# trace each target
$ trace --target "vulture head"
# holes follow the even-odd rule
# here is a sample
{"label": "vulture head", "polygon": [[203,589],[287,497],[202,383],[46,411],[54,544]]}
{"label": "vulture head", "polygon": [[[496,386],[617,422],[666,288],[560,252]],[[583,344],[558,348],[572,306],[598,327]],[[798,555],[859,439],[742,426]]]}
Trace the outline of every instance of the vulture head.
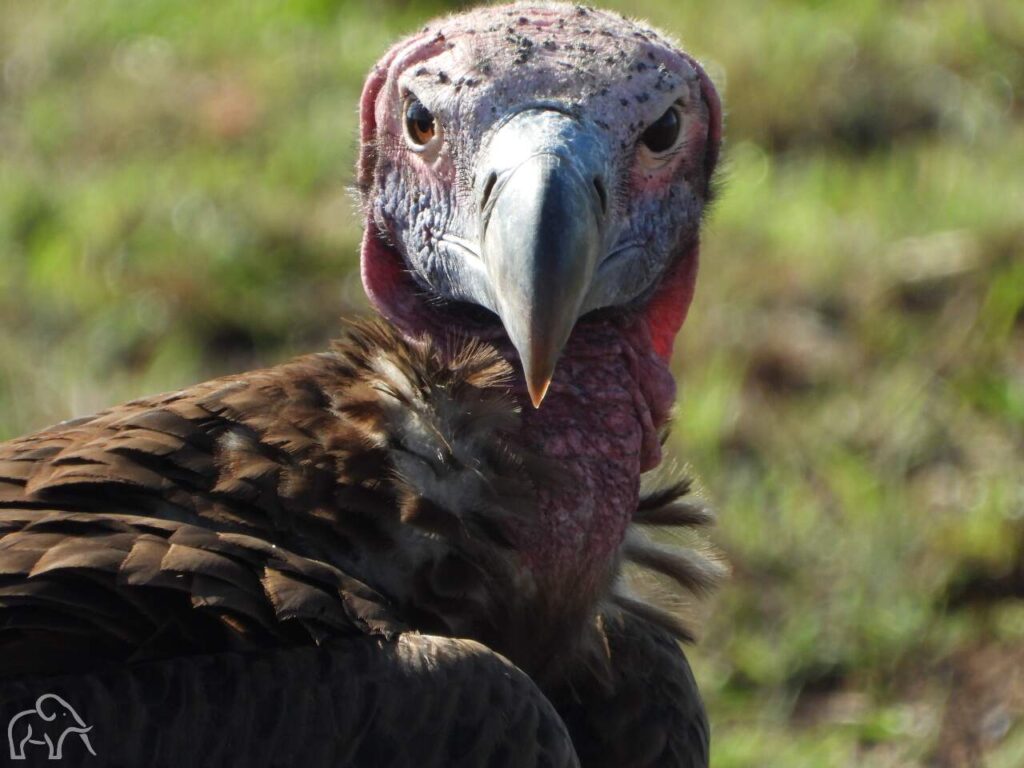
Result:
{"label": "vulture head", "polygon": [[376,308],[408,334],[439,340],[453,335],[482,337],[495,345],[518,373],[515,387],[533,446],[549,457],[565,459],[573,491],[541,490],[547,522],[522,549],[543,559],[587,551],[600,560],[620,544],[642,473],[660,462],[659,430],[666,420],[676,391],[666,362],[693,295],[701,218],[709,199],[721,134],[721,106],[713,85],[698,63],[658,32],[614,14],[560,3],[526,3],[482,8],[434,22],[392,48],[373,68],[361,96],[361,150],[357,178],[366,222],[361,258],[364,286]]}
{"label": "vulture head", "polygon": [[362,254],[364,285],[381,311],[417,331],[442,314],[431,309],[444,305],[444,323],[469,326],[481,318],[467,304],[496,315],[518,355],[532,404],[539,408],[576,324],[597,312],[644,315],[657,353],[666,358],[690,303],[696,269],[698,229],[708,197],[721,131],[721,109],[713,85],[697,63],[656,32],[619,17],[578,6],[523,4],[480,10],[441,21],[393,47],[375,67],[362,93],[360,182],[368,223]]}

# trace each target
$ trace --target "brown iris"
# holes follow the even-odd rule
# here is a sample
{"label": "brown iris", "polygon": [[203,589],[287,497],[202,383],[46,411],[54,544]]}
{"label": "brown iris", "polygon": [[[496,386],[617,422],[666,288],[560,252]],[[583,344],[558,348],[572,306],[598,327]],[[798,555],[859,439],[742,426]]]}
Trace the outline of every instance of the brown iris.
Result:
{"label": "brown iris", "polygon": [[410,97],[406,100],[405,109],[405,127],[408,138],[415,146],[424,147],[436,136],[437,126],[433,115],[416,97]]}

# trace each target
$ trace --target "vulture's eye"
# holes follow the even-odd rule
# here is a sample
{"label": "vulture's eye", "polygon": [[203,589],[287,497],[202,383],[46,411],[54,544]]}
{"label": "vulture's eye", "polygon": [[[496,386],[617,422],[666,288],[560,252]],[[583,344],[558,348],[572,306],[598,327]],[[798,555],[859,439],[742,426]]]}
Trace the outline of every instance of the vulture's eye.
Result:
{"label": "vulture's eye", "polygon": [[660,117],[647,128],[640,137],[640,141],[652,152],[658,154],[666,152],[675,146],[680,136],[682,121],[679,105],[673,105]]}
{"label": "vulture's eye", "polygon": [[426,146],[434,140],[438,133],[438,126],[433,115],[417,98],[411,96],[406,99],[404,111],[405,130],[408,139],[414,148],[421,148]]}

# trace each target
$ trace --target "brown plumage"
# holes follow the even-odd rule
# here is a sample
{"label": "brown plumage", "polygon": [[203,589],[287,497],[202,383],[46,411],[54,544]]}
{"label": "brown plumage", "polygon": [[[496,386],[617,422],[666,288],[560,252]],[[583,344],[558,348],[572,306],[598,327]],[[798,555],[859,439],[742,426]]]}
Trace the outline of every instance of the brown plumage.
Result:
{"label": "brown plumage", "polygon": [[[233,376],[160,397],[138,401],[5,444],[0,450],[0,525],[4,526],[2,573],[16,584],[31,584],[32,614],[48,621],[44,608],[51,583],[63,614],[66,591],[80,587],[79,572],[88,571],[113,600],[132,601],[139,591],[166,603],[157,612],[132,602],[107,609],[122,618],[113,626],[94,616],[93,633],[107,642],[143,642],[174,630],[174,648],[200,630],[202,650],[314,641],[328,633],[369,631],[389,636],[406,625],[393,617],[415,610],[417,628],[455,633],[463,613],[487,610],[496,615],[474,617],[474,623],[497,622],[499,608],[473,599],[485,577],[504,579],[502,560],[481,556],[477,549],[502,552],[501,522],[523,481],[514,476],[523,461],[507,445],[489,439],[494,430],[515,425],[516,412],[497,388],[506,366],[491,353],[473,344],[448,367],[426,345],[406,343],[383,323],[360,325],[331,353],[306,357],[272,369]],[[11,586],[1,593],[15,617],[30,598]],[[389,595],[386,599],[348,573],[358,573]],[[189,626],[166,626],[180,613]]]}
{"label": "brown plumage", "polygon": [[[56,686],[96,716],[117,705],[123,687],[143,712],[117,719],[174,742],[176,721],[163,719],[167,687],[199,685],[211,669],[230,682],[224,705],[255,696],[254,708],[299,695],[297,665],[323,663],[338,677],[338,691],[322,682],[319,695],[345,698],[371,683],[383,707],[366,727],[383,741],[405,741],[403,707],[447,707],[441,728],[475,717],[478,726],[511,738],[516,728],[505,709],[482,710],[456,700],[450,686],[496,685],[481,669],[503,670],[498,650],[542,679],[578,722],[590,745],[599,734],[587,709],[591,689],[614,700],[659,663],[658,685],[672,686],[697,733],[707,731],[687,666],[670,636],[625,614],[651,615],[653,608],[613,592],[582,627],[556,621],[538,609],[544,602],[521,578],[504,529],[508,516],[530,514],[531,482],[559,482],[553,469],[515,446],[519,410],[506,396],[507,366],[489,349],[474,342],[450,355],[403,339],[384,323],[358,324],[331,352],[131,403],[0,445],[0,675],[24,682],[4,685],[4,702],[21,707],[28,692]],[[534,709],[522,715],[545,723],[544,760],[573,754],[558,737],[564,729],[532,682],[516,671],[517,705]],[[638,523],[705,524],[706,514],[676,501],[684,486],[653,494],[640,504]],[[632,541],[623,553],[691,585],[703,584],[715,568],[689,555],[646,557],[644,545]],[[447,659],[444,687],[404,666],[433,663],[436,653]],[[270,720],[266,737],[284,750],[291,719]],[[244,660],[252,658],[273,684],[258,693]],[[488,646],[450,643],[417,632],[478,639]],[[348,737],[342,728],[325,754],[340,754]],[[508,742],[495,736],[482,750],[508,750]],[[516,751],[509,765],[534,765],[534,759]],[[409,679],[388,693],[388,675]],[[455,765],[443,750],[436,761],[415,764]],[[632,658],[648,645],[658,651],[642,661]],[[642,718],[638,700],[621,710]],[[674,722],[660,717],[647,726],[656,729]],[[460,647],[472,649],[464,664],[458,661]],[[155,694],[146,689],[150,679],[161,681]]]}
{"label": "brown plumage", "polygon": [[66,744],[62,763],[45,761],[46,750],[28,750],[29,765],[83,765],[137,768],[309,766],[330,768],[392,766],[572,766],[578,764],[564,725],[549,702],[526,675],[499,656],[475,642],[407,633],[391,643],[375,643],[362,638],[335,639],[319,647],[299,647],[255,653],[229,652],[123,665],[79,675],[5,681],[0,688],[0,718],[4,722],[31,706],[42,692],[58,694],[93,728],[89,737],[97,756],[91,758],[72,737]]}

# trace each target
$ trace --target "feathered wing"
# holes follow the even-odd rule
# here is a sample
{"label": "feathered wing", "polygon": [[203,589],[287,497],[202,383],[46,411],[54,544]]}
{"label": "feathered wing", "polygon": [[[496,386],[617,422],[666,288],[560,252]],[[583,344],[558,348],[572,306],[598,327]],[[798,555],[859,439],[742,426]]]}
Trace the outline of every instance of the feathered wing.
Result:
{"label": "feathered wing", "polygon": [[626,611],[605,614],[602,621],[609,663],[607,674],[587,674],[584,669],[548,694],[568,728],[582,765],[592,768],[705,768],[709,763],[709,725],[701,697],[687,661],[675,636],[663,628]]}
{"label": "feathered wing", "polygon": [[390,639],[405,628],[383,597],[358,580],[328,564],[299,555],[252,536],[213,530],[182,522],[127,515],[30,509],[0,509],[0,677],[93,670],[126,661],[135,662],[191,654],[309,644],[331,637],[363,635]]}
{"label": "feathered wing", "polygon": [[[265,756],[301,742],[313,765],[571,765],[575,759],[564,726],[539,688],[494,650],[516,659],[524,640],[545,649],[561,645],[544,622],[525,627],[537,598],[521,580],[503,525],[510,515],[531,514],[531,477],[555,478],[512,442],[520,417],[501,386],[508,368],[493,352],[473,343],[456,355],[406,341],[382,323],[359,325],[329,353],[135,402],[0,445],[0,690],[5,707],[25,707],[25,697],[45,684],[81,701],[124,734],[167,746],[168,764],[219,737]],[[596,616],[586,654],[569,678],[548,686],[589,765],[689,766],[706,764],[706,722],[687,664],[674,639],[687,633],[671,616],[618,589]],[[665,574],[690,590],[706,588],[717,574],[714,564],[687,551],[673,552],[632,531],[623,548],[623,560]],[[636,515],[637,530],[651,524],[691,527],[709,521],[704,510],[676,500],[687,488],[675,486],[645,496]],[[287,734],[293,707],[308,729]],[[322,704],[310,711],[303,691],[310,689]],[[409,630],[484,641],[445,640]]]}
{"label": "feathered wing", "polygon": [[[552,706],[525,674],[501,657],[473,641],[407,633],[390,642],[362,638],[332,639],[322,645],[172,658],[77,675],[4,681],[0,688],[0,720],[6,723],[19,712],[31,709],[40,695],[51,692],[63,698],[92,730],[87,734],[97,757],[88,756],[72,735],[64,746],[64,758],[69,765],[231,768],[285,766],[432,768],[498,766],[569,768],[578,765],[569,736]],[[29,748],[29,757],[47,765],[45,748]]]}
{"label": "feathered wing", "polygon": [[564,725],[527,675],[481,644],[412,633],[410,627],[458,636],[462,627],[496,627],[510,610],[500,598],[510,556],[500,528],[508,503],[524,497],[520,458],[496,436],[516,426],[516,411],[494,385],[507,371],[494,354],[475,345],[445,362],[426,346],[407,343],[381,323],[359,325],[333,352],[135,402],[0,446],[0,700],[14,714],[43,692],[56,691],[97,724],[93,742],[107,760],[158,765],[574,765],[576,759]]}
{"label": "feathered wing", "polygon": [[499,437],[516,426],[517,414],[495,383],[507,370],[493,353],[473,345],[453,361],[443,360],[427,346],[408,343],[381,322],[358,325],[333,352],[131,403],[0,445],[0,602],[6,619],[0,627],[0,650],[29,631],[37,641],[47,632],[92,632],[96,638],[141,646],[130,654],[134,658],[166,631],[176,636],[168,648],[226,649],[314,640],[346,632],[394,633],[407,625],[452,636],[499,623],[509,609],[501,602],[512,559],[501,529],[511,503],[526,508],[520,460]]}

